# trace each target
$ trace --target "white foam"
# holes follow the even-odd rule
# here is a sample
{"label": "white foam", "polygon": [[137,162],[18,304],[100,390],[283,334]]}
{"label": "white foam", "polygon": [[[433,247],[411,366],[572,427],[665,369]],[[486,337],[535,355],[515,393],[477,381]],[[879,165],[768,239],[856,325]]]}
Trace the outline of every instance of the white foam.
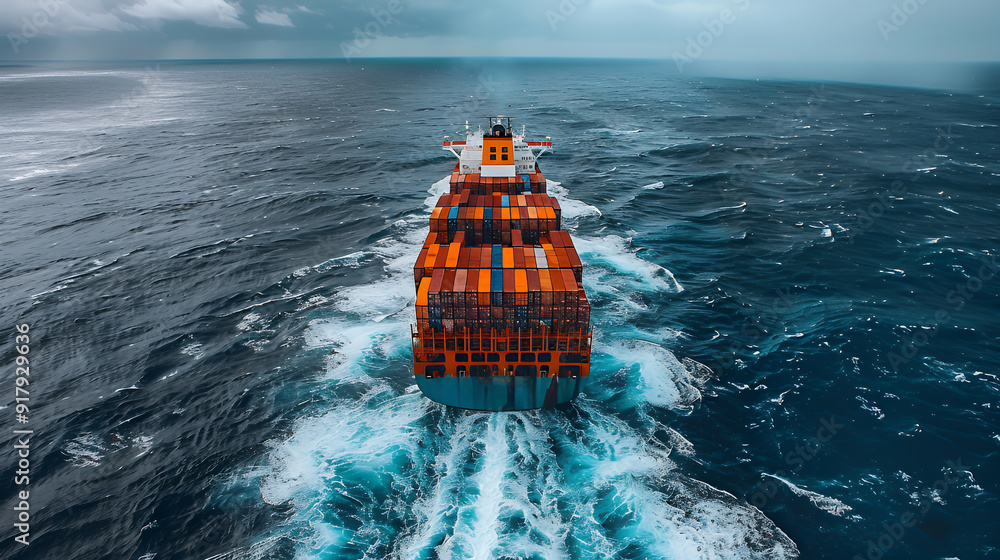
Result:
{"label": "white foam", "polygon": [[566,229],[566,220],[574,221],[587,216],[594,216],[598,217],[602,216],[601,211],[596,207],[579,200],[573,198],[569,196],[569,191],[558,182],[550,180],[546,180],[546,186],[547,194],[558,199],[562,212],[563,228]]}
{"label": "white foam", "polygon": [[429,210],[435,207],[440,196],[450,192],[450,175],[442,179],[433,184],[429,190],[429,197],[425,199],[424,206]]}
{"label": "white foam", "polygon": [[376,406],[367,405],[384,391],[377,389],[356,400],[343,400],[325,414],[299,422],[292,437],[276,449],[271,459],[282,466],[261,482],[261,492],[268,503],[292,502],[301,510],[308,510],[309,500],[323,493],[324,488],[337,482],[336,468],[341,465],[352,465],[360,468],[383,469],[391,465],[393,452],[400,449],[413,453],[420,434],[414,423],[422,417],[430,403],[420,395],[403,395]]}
{"label": "white foam", "polygon": [[319,295],[314,295],[309,297],[306,301],[300,303],[296,308],[296,312],[302,311],[311,308],[317,307],[324,306],[330,301],[329,298]]}
{"label": "white foam", "polygon": [[[669,270],[657,264],[639,258],[631,248],[631,238],[625,238],[615,235],[609,235],[598,238],[574,235],[574,244],[582,259],[588,266],[584,276],[584,281],[595,276],[595,266],[603,266],[611,271],[611,277],[602,277],[603,285],[612,287],[612,295],[625,295],[618,293],[620,288],[624,288],[628,291],[661,291],[673,293],[680,292],[684,289]],[[593,288],[602,290],[602,283],[596,283]]]}
{"label": "white foam", "polygon": [[61,451],[68,457],[71,464],[80,467],[94,467],[100,465],[104,458],[107,452],[107,448],[99,438],[93,434],[84,434],[75,438],[66,444]]}
{"label": "white foam", "polygon": [[181,353],[187,355],[192,356],[196,361],[204,357],[205,353],[200,343],[193,343],[188,345],[181,349]]}
{"label": "white foam", "polygon": [[8,181],[18,181],[30,178],[37,176],[49,174],[56,171],[46,168],[40,169],[35,169],[13,177],[8,179]]}
{"label": "white foam", "polygon": [[[292,438],[273,444],[268,471],[258,479],[262,498],[269,503],[288,503],[294,508],[287,525],[277,530],[296,535],[299,558],[333,556],[346,547],[381,546],[394,559],[425,558],[432,554],[443,559],[533,557],[561,560],[573,557],[616,558],[633,541],[653,556],[701,558],[780,558],[793,556],[795,546],[758,511],[676,472],[669,452],[694,453],[692,444],[671,428],[641,414],[637,428],[583,396],[576,401],[588,421],[578,426],[565,414],[540,412],[480,414],[455,411],[430,402],[411,384],[398,389],[383,378],[388,364],[399,364],[401,378],[409,378],[409,327],[413,313],[412,264],[427,232],[426,213],[393,224],[396,232],[369,250],[385,263],[386,276],[377,282],[341,289],[329,304],[330,317],[314,320],[305,333],[305,345],[312,349],[333,349],[322,391],[350,387],[352,397],[331,400],[327,408],[296,422]],[[613,362],[629,372],[630,383],[623,390],[640,405],[680,409],[698,401],[705,372],[686,359],[683,363],[659,343],[677,336],[675,331],[642,332],[627,326],[602,330],[597,347],[603,362]],[[625,294],[630,290],[675,292],[683,289],[664,268],[638,258],[628,247],[628,240],[613,236],[583,241],[591,289],[600,294]],[[433,185],[427,207],[449,188],[447,177]],[[619,306],[625,326],[641,304]],[[604,384],[612,373],[595,371],[591,383]],[[665,430],[671,450],[651,436]],[[353,267],[351,258],[323,265]],[[373,493],[389,495],[385,503],[373,503]],[[246,484],[248,479],[234,477],[232,484]],[[608,315],[607,309],[595,309],[595,315]],[[392,522],[395,533],[380,526]],[[516,531],[508,524],[519,519]]]}
{"label": "white foam", "polygon": [[654,406],[675,409],[686,409],[701,399],[701,391],[697,388],[698,380],[672,353],[656,343],[634,338],[618,338],[610,336],[603,336],[598,340],[599,350],[615,358],[615,365],[627,371],[629,380],[638,392],[637,397]]}
{"label": "white foam", "polygon": [[[506,436],[502,422],[508,418],[502,416],[493,416],[488,421],[488,430],[482,439],[485,449],[482,466],[474,479],[479,492],[479,497],[471,508],[474,520],[467,537],[470,551],[469,558],[476,560],[492,560],[494,552],[499,542],[498,536],[501,507],[504,498],[502,486],[507,469],[511,462]],[[462,517],[461,509],[458,516]]]}
{"label": "white foam", "polygon": [[153,437],[143,435],[134,437],[131,439],[133,448],[134,447],[140,452],[133,458],[139,458],[147,454],[153,445]]}
{"label": "white foam", "polygon": [[851,507],[836,499],[811,491],[801,488],[785,478],[776,475],[766,474],[764,475],[775,479],[783,483],[796,495],[807,498],[814,506],[835,516],[842,516],[847,512],[852,510]]}
{"label": "white foam", "polygon": [[237,326],[237,329],[243,331],[248,331],[260,327],[262,323],[262,318],[260,314],[256,313],[248,313]]}
{"label": "white foam", "polygon": [[[357,251],[344,256],[332,258],[310,268],[324,272],[337,267],[359,268],[365,264],[370,257],[374,256],[374,253],[363,251]],[[309,267],[305,267],[303,275],[308,272]]]}
{"label": "white foam", "polygon": [[[401,539],[397,554],[400,560],[417,557],[434,545],[436,540],[446,533],[447,518],[454,509],[454,495],[463,484],[462,469],[470,446],[469,435],[473,422],[474,416],[466,416],[458,419],[458,425],[449,435],[446,446],[438,456],[435,463],[440,477],[428,494],[417,499],[411,508],[417,517],[417,523],[412,532]],[[450,549],[451,545],[447,546],[441,545],[445,549]]]}

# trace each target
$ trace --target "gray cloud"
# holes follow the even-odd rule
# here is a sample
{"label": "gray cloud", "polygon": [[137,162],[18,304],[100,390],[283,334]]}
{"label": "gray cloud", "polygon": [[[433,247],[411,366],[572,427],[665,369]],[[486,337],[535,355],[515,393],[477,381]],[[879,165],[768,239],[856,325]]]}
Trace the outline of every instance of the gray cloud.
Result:
{"label": "gray cloud", "polygon": [[[275,57],[337,57],[344,45],[365,44],[357,56],[553,56],[671,58],[700,42],[693,64],[709,61],[899,61],[1000,60],[1000,37],[993,28],[1000,19],[1000,3],[993,0],[753,0],[508,0],[492,3],[439,0],[269,0],[259,3],[253,0],[1,0],[0,5],[0,32],[22,38],[17,47],[0,49],[0,59],[19,60],[54,58],[161,58],[183,53],[185,57],[226,58],[234,56]],[[270,51],[255,47],[266,44]]]}
{"label": "gray cloud", "polygon": [[287,27],[295,27],[287,13],[277,12],[272,9],[260,8],[255,12],[255,18],[258,23]]}
{"label": "gray cloud", "polygon": [[122,6],[121,10],[129,15],[142,19],[155,19],[182,21],[189,21],[208,27],[233,28],[244,28],[248,26],[238,18],[242,10],[238,4],[231,4],[223,0],[141,0],[140,3],[130,6]]}

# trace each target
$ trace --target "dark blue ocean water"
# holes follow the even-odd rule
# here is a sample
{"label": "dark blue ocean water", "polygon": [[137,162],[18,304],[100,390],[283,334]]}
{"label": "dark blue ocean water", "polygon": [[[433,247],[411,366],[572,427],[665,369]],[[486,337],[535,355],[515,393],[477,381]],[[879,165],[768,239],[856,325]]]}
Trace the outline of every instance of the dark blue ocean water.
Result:
{"label": "dark blue ocean water", "polygon": [[[826,83],[748,81],[678,77],[668,64],[621,62],[357,61],[343,62],[174,63],[90,66],[42,65],[0,68],[0,297],[4,441],[0,557],[16,559],[611,558],[1000,559],[1000,293],[998,196],[1000,121],[997,95]],[[427,230],[429,206],[444,189],[454,161],[439,145],[445,135],[461,140],[465,120],[508,114],[534,138],[552,137],[557,149],[540,160],[585,263],[585,285],[595,311],[595,363],[587,394],[560,411],[486,414],[446,409],[425,399],[411,381],[408,330],[414,319],[411,268]],[[30,413],[27,424],[14,420],[15,324],[30,324]],[[30,546],[14,543],[14,491],[30,489]],[[29,485],[14,484],[16,428],[31,429]]]}

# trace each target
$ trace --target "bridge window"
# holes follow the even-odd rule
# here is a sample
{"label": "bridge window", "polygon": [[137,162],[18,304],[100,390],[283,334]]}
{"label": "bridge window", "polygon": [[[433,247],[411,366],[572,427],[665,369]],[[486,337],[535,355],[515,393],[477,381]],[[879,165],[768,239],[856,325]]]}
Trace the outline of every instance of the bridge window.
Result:
{"label": "bridge window", "polygon": [[455,358],[456,362],[467,362],[469,361],[469,357],[468,353],[456,353]]}
{"label": "bridge window", "polygon": [[545,353],[539,353],[538,356],[538,361],[541,362],[551,362],[552,358],[551,354],[547,352],[543,352]]}
{"label": "bridge window", "polygon": [[484,362],[486,361],[484,353],[472,353],[472,361],[475,362]]}
{"label": "bridge window", "polygon": [[492,161],[495,161],[496,159],[496,154],[491,154],[489,159]]}
{"label": "bridge window", "polygon": [[501,157],[501,158],[503,161],[507,161],[509,156],[507,154],[503,154]]}
{"label": "bridge window", "polygon": [[535,362],[535,354],[533,353],[522,353],[521,356],[521,361],[524,362]]}
{"label": "bridge window", "polygon": [[562,363],[584,363],[585,361],[584,357],[582,354],[574,352],[565,352],[559,354],[559,361]]}
{"label": "bridge window", "polygon": [[518,360],[518,355],[516,352],[513,352],[505,354],[505,361],[510,362],[517,362]]}
{"label": "bridge window", "polygon": [[518,377],[537,377],[537,370],[536,366],[532,365],[517,365],[514,375]]}
{"label": "bridge window", "polygon": [[500,361],[500,357],[498,353],[488,353],[487,356],[487,361],[490,362],[498,362]]}

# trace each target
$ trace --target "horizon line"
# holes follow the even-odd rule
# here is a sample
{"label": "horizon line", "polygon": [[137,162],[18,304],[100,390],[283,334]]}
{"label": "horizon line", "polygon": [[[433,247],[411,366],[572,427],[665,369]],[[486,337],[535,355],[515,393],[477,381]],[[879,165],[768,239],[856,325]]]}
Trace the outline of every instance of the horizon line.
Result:
{"label": "horizon line", "polygon": [[[349,59],[341,56],[290,57],[260,58],[256,57],[238,58],[219,58],[215,57],[195,58],[118,58],[42,59],[19,60],[15,59],[0,59],[0,65],[8,66],[22,64],[57,62],[65,63],[82,62],[263,62],[286,61],[341,61],[349,63],[353,61],[408,60],[481,60],[514,61],[521,60],[600,61],[628,61],[674,63],[673,59],[662,57],[635,57],[555,56],[497,56],[493,55],[477,56],[466,56],[438,55],[422,56],[395,55],[391,56],[360,56]],[[840,60],[789,60],[767,59],[699,59],[703,63],[799,65],[804,64],[837,64],[870,65],[888,64],[897,65],[919,65],[934,64],[945,65],[1000,64],[1000,59],[992,60],[905,60],[869,60],[859,61],[846,59]]]}

